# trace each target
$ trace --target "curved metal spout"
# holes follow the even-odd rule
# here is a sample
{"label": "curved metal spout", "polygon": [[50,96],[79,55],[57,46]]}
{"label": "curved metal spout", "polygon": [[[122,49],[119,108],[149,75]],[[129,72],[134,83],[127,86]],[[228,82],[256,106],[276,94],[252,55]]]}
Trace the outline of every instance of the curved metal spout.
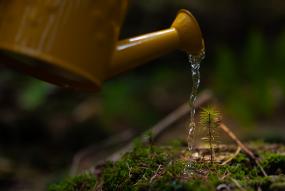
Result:
{"label": "curved metal spout", "polygon": [[199,25],[193,15],[189,11],[185,10],[180,10],[178,14],[171,27],[167,29],[127,39],[118,42],[117,46],[110,69],[108,72],[107,78],[108,78],[132,68],[170,52],[176,49],[180,49],[190,54],[200,54],[204,49],[204,43]]}

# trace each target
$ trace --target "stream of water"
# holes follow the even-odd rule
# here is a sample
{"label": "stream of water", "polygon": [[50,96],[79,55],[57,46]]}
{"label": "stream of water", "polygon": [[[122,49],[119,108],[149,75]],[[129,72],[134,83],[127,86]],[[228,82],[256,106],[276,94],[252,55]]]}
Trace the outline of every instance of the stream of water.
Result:
{"label": "stream of water", "polygon": [[190,121],[188,125],[188,134],[187,138],[188,146],[189,151],[192,151],[196,144],[197,137],[196,135],[197,129],[195,121],[195,111],[196,113],[195,107],[194,107],[198,92],[198,90],[200,83],[200,67],[201,61],[205,58],[205,54],[204,50],[201,54],[197,55],[189,55],[189,62],[191,66],[192,78],[192,87],[191,94],[189,99],[190,113]]}

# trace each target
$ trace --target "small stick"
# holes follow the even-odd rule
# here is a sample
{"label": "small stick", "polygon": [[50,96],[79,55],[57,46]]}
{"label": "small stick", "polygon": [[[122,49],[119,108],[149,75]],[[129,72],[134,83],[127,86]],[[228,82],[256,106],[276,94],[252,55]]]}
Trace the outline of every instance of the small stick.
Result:
{"label": "small stick", "polygon": [[235,141],[238,146],[240,146],[243,151],[254,160],[257,165],[260,169],[264,176],[268,176],[267,174],[262,167],[259,162],[259,160],[248,147],[243,144],[237,137],[224,123],[220,122],[218,122],[219,126],[231,139]]}
{"label": "small stick", "polygon": [[159,171],[160,170],[162,165],[159,165],[155,173],[151,178],[149,182],[150,184],[159,174],[158,175]]}
{"label": "small stick", "polygon": [[224,165],[228,163],[234,159],[240,152],[241,150],[241,148],[242,147],[238,146],[236,151],[228,160],[224,161],[221,165]]}
{"label": "small stick", "polygon": [[252,159],[257,159],[250,149],[247,148],[237,137],[224,123],[219,123],[219,127],[233,140],[243,149],[245,153],[249,155]]}
{"label": "small stick", "polygon": [[238,181],[236,179],[232,178],[231,179],[238,188],[243,191],[247,191],[243,188],[242,187]]}
{"label": "small stick", "polygon": [[84,159],[88,159],[88,157],[91,157],[96,151],[105,149],[111,146],[129,141],[130,140],[133,138],[134,134],[132,131],[128,130],[113,136],[102,142],[102,143],[91,145],[81,150],[75,154],[72,160],[72,161],[69,174],[72,176],[74,176],[77,174],[81,164]]}

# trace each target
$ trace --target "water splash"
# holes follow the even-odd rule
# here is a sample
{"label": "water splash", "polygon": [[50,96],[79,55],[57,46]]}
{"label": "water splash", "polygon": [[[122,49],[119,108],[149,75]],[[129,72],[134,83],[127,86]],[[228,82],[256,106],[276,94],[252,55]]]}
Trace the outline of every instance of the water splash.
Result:
{"label": "water splash", "polygon": [[196,144],[196,139],[197,141],[196,135],[197,127],[196,129],[195,116],[195,111],[196,113],[195,107],[194,107],[198,92],[198,90],[200,83],[200,66],[201,62],[205,57],[205,53],[204,51],[200,53],[202,54],[196,55],[189,55],[189,62],[191,66],[192,78],[193,83],[192,84],[192,89],[191,94],[189,99],[190,113],[190,122],[188,126],[188,134],[187,139],[188,147],[189,151],[192,151]]}

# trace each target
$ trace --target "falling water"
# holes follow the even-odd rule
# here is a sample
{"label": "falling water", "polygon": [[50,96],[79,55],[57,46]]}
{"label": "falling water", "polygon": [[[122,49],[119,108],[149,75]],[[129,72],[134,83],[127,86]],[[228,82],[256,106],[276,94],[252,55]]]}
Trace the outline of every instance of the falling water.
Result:
{"label": "falling water", "polygon": [[192,89],[191,94],[189,99],[190,113],[190,122],[188,126],[188,138],[187,136],[188,148],[191,152],[196,143],[196,130],[197,132],[195,121],[195,107],[194,107],[198,92],[198,90],[200,83],[200,65],[201,61],[205,58],[205,53],[204,51],[200,53],[202,54],[196,55],[189,55],[189,62],[191,66],[192,76],[192,81],[193,81],[192,85]]}

